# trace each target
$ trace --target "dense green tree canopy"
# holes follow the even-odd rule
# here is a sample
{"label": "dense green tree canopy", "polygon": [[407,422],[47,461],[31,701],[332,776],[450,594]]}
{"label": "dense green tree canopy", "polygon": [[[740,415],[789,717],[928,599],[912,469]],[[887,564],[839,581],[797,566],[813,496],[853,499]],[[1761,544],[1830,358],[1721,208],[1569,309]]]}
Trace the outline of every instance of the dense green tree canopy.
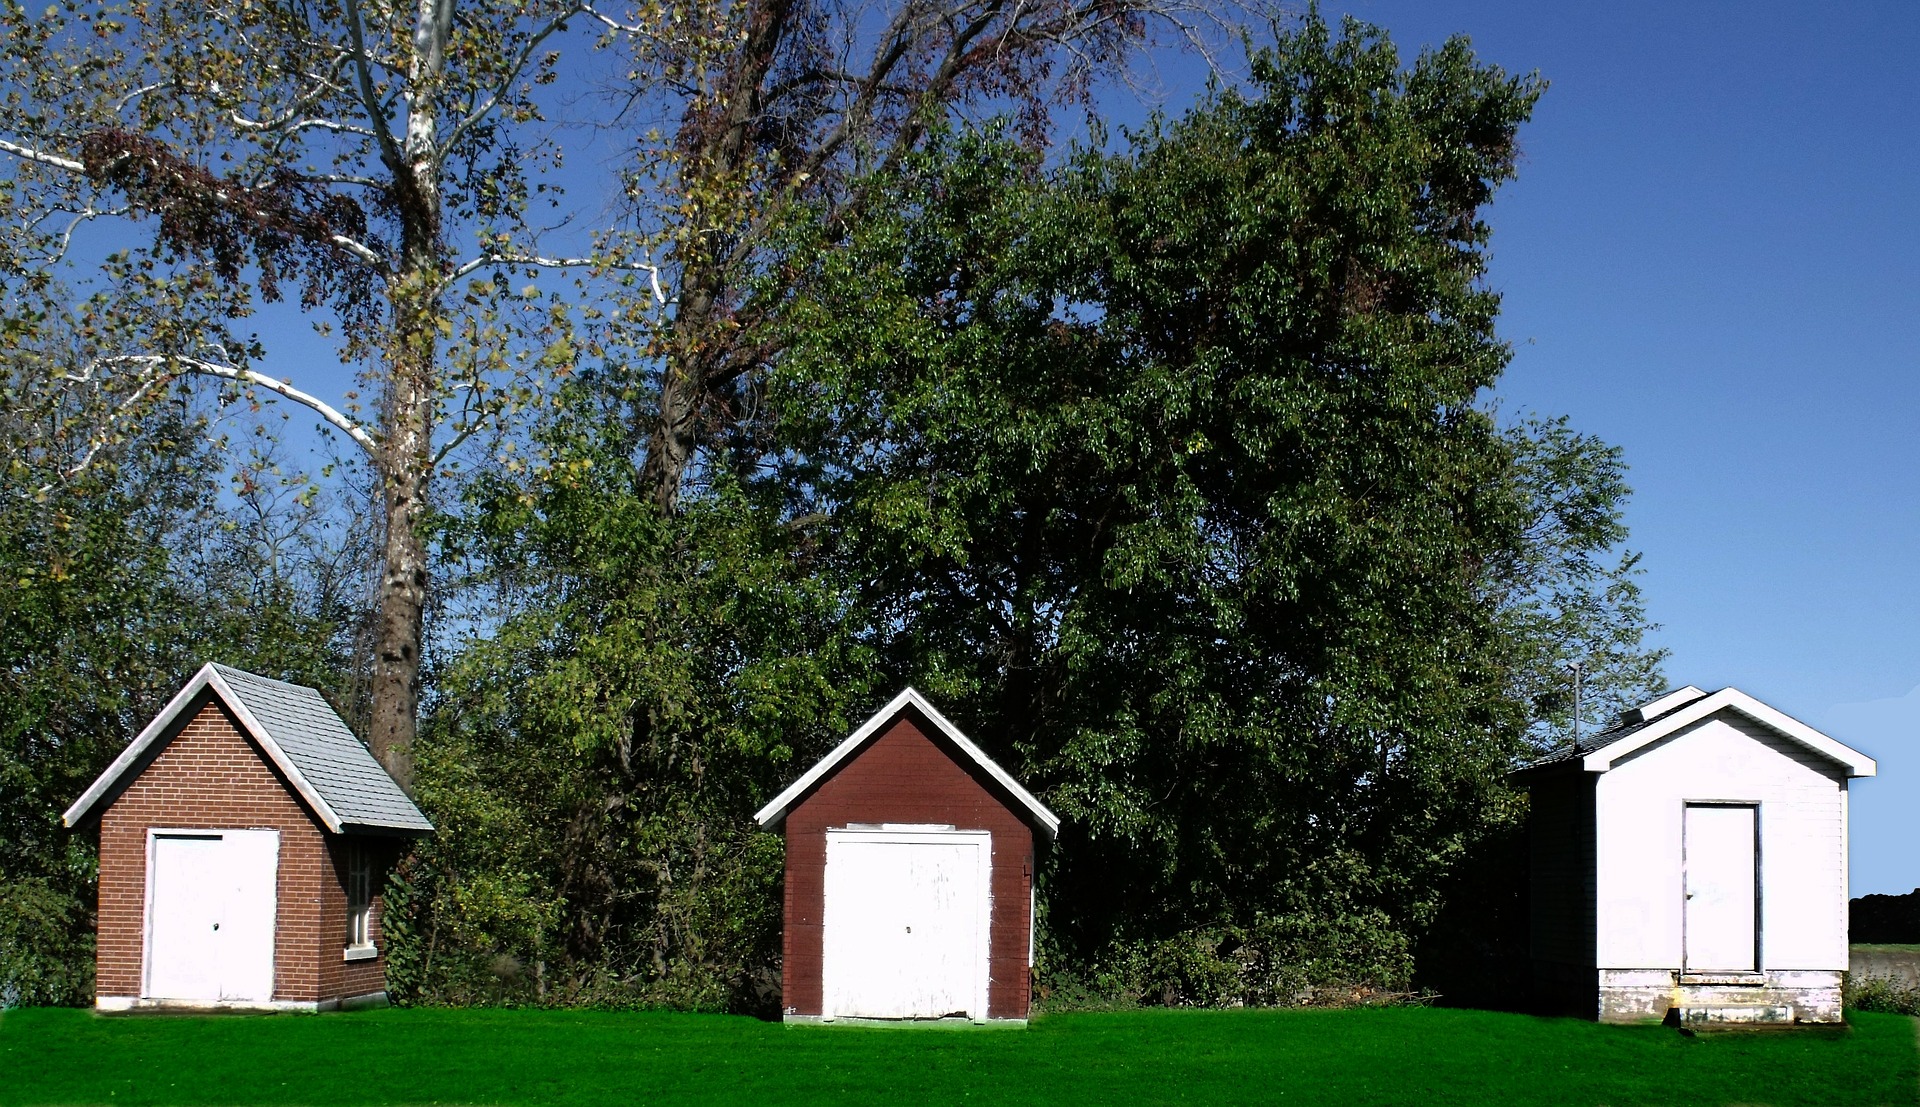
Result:
{"label": "dense green tree canopy", "polygon": [[746,815],[902,682],[921,686],[1068,820],[1044,878],[1047,974],[1056,985],[1198,1002],[1286,1000],[1314,981],[1407,982],[1414,942],[1441,910],[1446,876],[1514,816],[1502,775],[1557,710],[1558,663],[1606,647],[1621,695],[1651,679],[1628,562],[1618,563],[1619,457],[1557,423],[1501,429],[1485,402],[1508,357],[1485,278],[1486,203],[1514,170],[1515,137],[1539,91],[1450,43],[1405,67],[1380,33],[1310,20],[1256,58],[1250,85],[1055,167],[994,129],[952,131],[865,186],[888,204],[855,223],[828,208],[790,228],[767,284],[781,299],[747,339],[777,350],[675,521],[648,516],[632,471],[618,366],[585,381],[549,445],[575,461],[565,480],[490,485],[466,515],[485,587],[514,597],[504,629],[449,670],[426,780],[500,841],[529,895],[482,896],[492,844],[469,853],[449,834],[422,860],[441,924],[467,935],[468,967],[422,984],[488,995],[492,926],[474,903],[543,903],[506,975],[578,993],[747,1003],[767,987],[775,858],[758,848]]}
{"label": "dense green tree canopy", "polygon": [[775,478],[804,492],[867,612],[874,647],[892,671],[932,684],[1000,755],[1020,765],[1067,820],[1050,891],[1050,933],[1069,964],[1099,964],[1143,943],[1177,939],[1207,952],[1238,949],[1239,987],[1270,997],[1307,938],[1361,970],[1404,980],[1403,936],[1433,912],[1436,880],[1470,845],[1530,722],[1520,683],[1536,644],[1508,633],[1530,518],[1528,461],[1480,405],[1509,357],[1494,329],[1498,297],[1484,286],[1485,204],[1513,171],[1515,137],[1538,87],[1476,62],[1463,42],[1452,42],[1405,69],[1383,36],[1354,26],[1339,35],[1313,21],[1255,60],[1253,83],[1129,139],[1120,155],[1087,154],[1051,174],[987,138],[959,138],[913,167],[895,220],[870,222],[818,258],[819,278],[788,319],[797,334],[771,403],[792,420],[794,472]]}
{"label": "dense green tree canopy", "polygon": [[[1516,137],[1541,90],[1450,42],[1407,63],[1377,29],[1307,17],[1253,57],[1251,79],[1131,135],[1049,159],[1015,126],[935,127],[817,195],[798,188],[756,214],[754,247],[728,269],[724,367],[689,410],[709,410],[662,511],[659,428],[677,419],[652,357],[612,343],[588,352],[513,441],[541,465],[483,469],[436,520],[450,648],[429,669],[415,783],[441,831],[404,864],[391,889],[392,984],[418,1001],[654,1003],[764,1010],[777,992],[780,847],[749,815],[905,682],[917,685],[1066,819],[1041,875],[1043,984],[1055,1001],[1290,1002],[1325,986],[1406,988],[1425,957],[1465,956],[1442,939],[1466,900],[1507,903],[1512,881],[1474,862],[1500,859],[1520,809],[1504,774],[1568,720],[1564,663],[1588,662],[1595,715],[1657,680],[1620,515],[1626,492],[1619,453],[1556,419],[1500,423],[1489,398],[1508,360],[1487,275],[1488,203],[1515,171]],[[292,645],[276,671],[314,672],[353,620],[282,598],[233,606]],[[119,614],[173,599],[180,559],[142,548],[123,568],[143,589],[63,627],[114,619],[141,640],[162,631]],[[28,745],[15,761],[47,798],[99,766],[111,723],[69,756]],[[3,556],[26,565],[40,516],[19,516]],[[44,870],[59,862],[50,821],[44,831],[23,853]],[[84,873],[62,885],[63,909],[82,919]],[[9,674],[37,655],[10,643]]]}

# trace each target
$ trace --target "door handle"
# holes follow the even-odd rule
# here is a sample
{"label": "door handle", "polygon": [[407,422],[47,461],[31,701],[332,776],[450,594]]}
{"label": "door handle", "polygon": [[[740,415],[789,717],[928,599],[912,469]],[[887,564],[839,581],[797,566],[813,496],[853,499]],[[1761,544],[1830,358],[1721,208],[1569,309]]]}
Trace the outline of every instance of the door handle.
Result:
{"label": "door handle", "polygon": [[212,929],[216,931],[220,929],[220,924],[216,922],[216,923],[212,924]]}

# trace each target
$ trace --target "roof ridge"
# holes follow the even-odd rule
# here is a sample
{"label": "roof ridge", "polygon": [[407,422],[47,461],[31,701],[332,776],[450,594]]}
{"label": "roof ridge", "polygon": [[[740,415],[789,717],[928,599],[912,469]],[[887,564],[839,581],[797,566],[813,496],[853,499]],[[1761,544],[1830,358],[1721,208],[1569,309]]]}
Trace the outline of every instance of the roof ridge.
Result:
{"label": "roof ridge", "polygon": [[[1709,693],[1689,685],[1621,713],[1613,726],[1557,747],[1512,771],[1520,773],[1583,760],[1589,770],[1605,772],[1614,760],[1684,728],[1731,709],[1763,727],[1847,767],[1850,775],[1871,776],[1877,771],[1873,760],[1730,685]],[[1647,708],[1664,703],[1669,706],[1655,714],[1645,714]],[[1591,762],[1596,757],[1605,758],[1601,764]]]}
{"label": "roof ridge", "polygon": [[241,730],[251,736],[264,756],[284,773],[290,786],[328,829],[339,834],[349,826],[382,828],[407,832],[432,832],[432,825],[320,689],[258,674],[217,662],[208,662],[67,812],[66,821],[73,826],[156,741],[169,740],[173,723],[205,689],[228,703]]}
{"label": "roof ridge", "polygon": [[264,675],[219,662],[209,662],[215,669],[224,675],[231,674],[262,682],[302,691],[320,694],[320,689],[314,686],[298,683]]}

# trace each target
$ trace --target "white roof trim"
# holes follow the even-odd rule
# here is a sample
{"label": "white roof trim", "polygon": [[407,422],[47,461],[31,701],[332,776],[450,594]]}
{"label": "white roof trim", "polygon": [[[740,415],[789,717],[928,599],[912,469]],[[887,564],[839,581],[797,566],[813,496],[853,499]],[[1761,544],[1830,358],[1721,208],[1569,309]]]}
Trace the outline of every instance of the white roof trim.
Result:
{"label": "white roof trim", "polygon": [[783,819],[789,807],[803,794],[854,754],[887,723],[908,706],[916,708],[947,738],[1013,796],[1045,830],[1050,838],[1057,835],[1060,819],[992,760],[910,685],[784,791],[756,813],[755,818],[760,826],[771,829]]}
{"label": "white roof trim", "polygon": [[1626,721],[1634,723],[1644,723],[1686,703],[1705,697],[1708,693],[1697,687],[1689,685],[1680,689],[1669,692],[1650,702],[1623,712]]}
{"label": "white roof trim", "polygon": [[1586,771],[1603,772],[1628,755],[1724,709],[1732,709],[1846,768],[1850,777],[1873,777],[1878,771],[1874,760],[1734,688],[1727,688],[1698,699],[1619,741],[1600,748],[1582,757],[1582,766]]}
{"label": "white roof trim", "polygon": [[343,825],[336,813],[317,793],[215,668],[211,663],[202,667],[180,692],[176,694],[159,715],[137,736],[64,814],[62,821],[71,828],[88,815],[91,809],[160,739],[202,690],[210,687],[272,761],[329,831],[340,834]]}

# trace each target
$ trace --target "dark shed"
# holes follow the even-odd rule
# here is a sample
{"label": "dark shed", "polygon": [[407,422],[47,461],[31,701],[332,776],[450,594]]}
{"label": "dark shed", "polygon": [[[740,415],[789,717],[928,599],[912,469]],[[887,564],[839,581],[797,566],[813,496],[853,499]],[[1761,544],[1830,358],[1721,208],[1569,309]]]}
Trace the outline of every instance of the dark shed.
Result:
{"label": "dark shed", "polygon": [[783,1006],[787,1020],[1025,1020],[1029,1009],[1034,915],[1035,834],[1053,838],[1060,820],[910,687],[902,692],[755,816],[763,827],[783,826],[786,840]]}

